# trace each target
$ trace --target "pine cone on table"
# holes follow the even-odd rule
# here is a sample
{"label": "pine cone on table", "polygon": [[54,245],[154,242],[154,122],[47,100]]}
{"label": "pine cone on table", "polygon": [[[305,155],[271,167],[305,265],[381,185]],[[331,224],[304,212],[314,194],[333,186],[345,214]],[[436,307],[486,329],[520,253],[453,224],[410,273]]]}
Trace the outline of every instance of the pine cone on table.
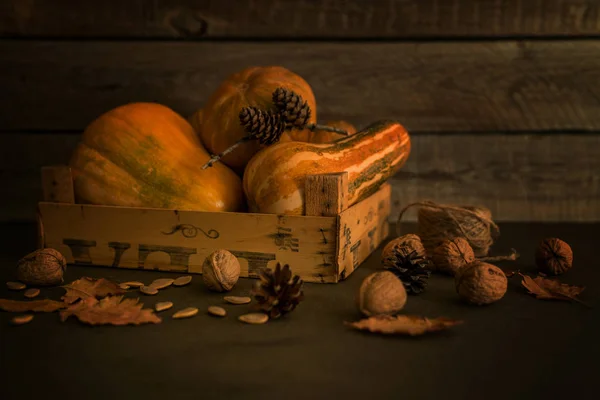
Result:
{"label": "pine cone on table", "polygon": [[304,299],[304,294],[302,289],[303,281],[297,275],[292,278],[292,273],[288,264],[284,264],[283,268],[279,262],[273,270],[267,268],[259,271],[259,279],[256,283],[252,293],[258,304],[260,311],[265,312],[272,319],[276,319],[294,310],[299,303]]}
{"label": "pine cone on table", "polygon": [[408,294],[418,294],[422,292],[426,289],[431,272],[429,269],[429,262],[425,257],[414,250],[402,246],[393,249],[390,255],[383,260],[384,267],[394,273],[403,283]]}

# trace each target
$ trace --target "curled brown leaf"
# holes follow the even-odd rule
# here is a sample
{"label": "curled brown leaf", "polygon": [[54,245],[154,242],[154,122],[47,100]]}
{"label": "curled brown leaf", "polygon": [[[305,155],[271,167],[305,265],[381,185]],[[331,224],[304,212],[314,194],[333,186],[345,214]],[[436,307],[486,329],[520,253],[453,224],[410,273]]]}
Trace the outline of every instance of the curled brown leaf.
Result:
{"label": "curled brown leaf", "polygon": [[520,284],[528,290],[528,293],[534,295],[536,298],[544,300],[553,300],[580,301],[577,297],[586,288],[584,287],[571,285],[566,284],[554,279],[550,279],[539,276],[535,278],[519,273],[523,279]]}
{"label": "curled brown leaf", "polygon": [[66,303],[48,299],[40,300],[28,301],[24,301],[5,299],[0,299],[0,309],[10,312],[54,312],[61,309],[65,308],[69,305]]}
{"label": "curled brown leaf", "polygon": [[376,316],[345,324],[356,329],[369,331],[375,333],[405,335],[416,336],[431,332],[443,330],[462,323],[464,321],[450,319],[441,317],[432,319],[418,316],[403,315],[397,316]]}
{"label": "curled brown leaf", "polygon": [[126,293],[126,290],[122,289],[119,284],[104,278],[97,279],[86,277],[84,277],[62,287],[66,290],[66,292],[61,299],[66,303],[71,304],[80,299],[85,299],[90,297],[100,299],[112,295],[118,295]]}
{"label": "curled brown leaf", "polygon": [[152,309],[144,309],[142,303],[139,303],[139,299],[122,298],[124,296],[111,296],[98,300],[93,297],[88,297],[77,303],[73,304],[68,308],[60,312],[61,322],[67,320],[70,316],[74,316],[84,323],[92,325],[115,325],[117,326],[130,324],[137,325],[148,323],[159,323],[163,320],[156,315]]}

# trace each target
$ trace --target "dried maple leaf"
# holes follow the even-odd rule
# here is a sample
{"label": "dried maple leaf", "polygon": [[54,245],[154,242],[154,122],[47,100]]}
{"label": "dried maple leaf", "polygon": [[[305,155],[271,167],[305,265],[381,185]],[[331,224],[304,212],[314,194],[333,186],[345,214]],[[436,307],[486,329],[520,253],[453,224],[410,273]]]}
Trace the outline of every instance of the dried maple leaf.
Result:
{"label": "dried maple leaf", "polygon": [[66,303],[71,304],[80,299],[85,299],[89,297],[100,299],[110,295],[115,295],[124,294],[126,291],[118,286],[120,285],[104,278],[96,279],[84,277],[62,287],[66,290],[66,292],[61,299]]}
{"label": "dried maple leaf", "polygon": [[420,335],[430,332],[440,331],[462,323],[462,321],[445,318],[441,318],[429,319],[424,317],[403,315],[393,317],[389,316],[376,316],[350,323],[346,322],[345,324],[359,330],[365,330],[376,333],[391,334],[400,334],[413,336]]}
{"label": "dried maple leaf", "polygon": [[539,276],[535,278],[526,275],[520,274],[523,279],[521,282],[522,286],[526,288],[530,294],[535,295],[537,299],[550,300],[569,300],[580,301],[576,298],[586,287],[574,286],[565,284],[553,279],[550,279]]}
{"label": "dried maple leaf", "polygon": [[72,305],[67,309],[60,312],[60,317],[63,322],[71,316],[75,316],[82,322],[92,325],[107,325],[107,324],[120,326],[129,324],[138,325],[146,323],[161,323],[161,318],[156,315],[152,309],[143,309],[143,304],[139,303],[139,299],[122,298],[124,296],[110,296],[99,300],[93,297],[88,297],[77,303]]}
{"label": "dried maple leaf", "polygon": [[0,309],[10,312],[53,312],[68,306],[66,303],[52,300],[48,299],[41,300],[27,301],[22,301],[6,299],[0,299]]}

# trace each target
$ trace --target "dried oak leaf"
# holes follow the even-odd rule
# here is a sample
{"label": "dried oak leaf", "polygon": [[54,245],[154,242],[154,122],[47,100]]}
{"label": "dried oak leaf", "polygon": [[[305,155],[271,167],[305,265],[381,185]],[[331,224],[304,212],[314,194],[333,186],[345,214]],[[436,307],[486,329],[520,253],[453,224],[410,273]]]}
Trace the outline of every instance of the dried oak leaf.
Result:
{"label": "dried oak leaf", "polygon": [[53,312],[67,307],[68,305],[66,303],[48,299],[40,300],[28,301],[24,301],[5,299],[0,299],[0,309],[10,312]]}
{"label": "dried oak leaf", "polygon": [[462,323],[463,321],[450,319],[441,317],[433,319],[418,316],[402,315],[397,316],[375,316],[351,323],[347,322],[345,324],[359,330],[366,330],[374,333],[406,335],[415,336],[437,331],[443,330]]}
{"label": "dried oak leaf", "polygon": [[574,286],[562,283],[557,280],[545,278],[540,276],[533,278],[526,275],[520,274],[523,279],[521,282],[522,286],[526,288],[530,294],[535,295],[537,299],[552,300],[569,300],[580,301],[576,298],[586,287]]}
{"label": "dried oak leaf", "polygon": [[138,325],[148,323],[159,323],[163,320],[155,314],[153,309],[143,309],[143,304],[139,303],[139,299],[124,298],[123,296],[110,296],[99,300],[94,297],[88,297],[64,310],[60,312],[60,317],[62,322],[66,321],[70,316],[76,316],[81,322],[93,325],[114,325],[119,326],[131,324]]}
{"label": "dried oak leaf", "polygon": [[125,289],[120,288],[119,284],[103,278],[95,279],[87,277],[84,277],[62,287],[66,290],[66,292],[61,299],[67,304],[71,304],[80,299],[85,299],[90,297],[99,299],[111,295],[118,295],[126,293]]}

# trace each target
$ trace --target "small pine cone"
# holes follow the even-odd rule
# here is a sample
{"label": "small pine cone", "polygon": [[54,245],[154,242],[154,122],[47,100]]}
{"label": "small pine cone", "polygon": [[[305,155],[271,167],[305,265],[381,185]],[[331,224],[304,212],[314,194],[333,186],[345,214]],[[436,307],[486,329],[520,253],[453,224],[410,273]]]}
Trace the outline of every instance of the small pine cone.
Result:
{"label": "small pine cone", "polygon": [[264,145],[269,145],[277,142],[280,138],[285,128],[285,124],[280,115],[269,111],[264,111],[255,107],[244,107],[239,115],[240,122],[250,137],[257,140]]}
{"label": "small pine cone", "polygon": [[282,88],[278,88],[273,92],[272,99],[274,104],[279,113],[282,115],[285,123],[301,129],[307,125],[311,114],[311,110],[307,101],[303,101],[302,97],[291,90]]}
{"label": "small pine cone", "polygon": [[287,263],[283,267],[278,262],[274,271],[270,269],[264,269],[259,272],[259,280],[253,289],[252,293],[258,304],[259,310],[268,314],[271,319],[275,319],[294,310],[297,305],[303,300],[304,296],[302,289],[303,281],[297,275],[292,278],[292,273]]}

